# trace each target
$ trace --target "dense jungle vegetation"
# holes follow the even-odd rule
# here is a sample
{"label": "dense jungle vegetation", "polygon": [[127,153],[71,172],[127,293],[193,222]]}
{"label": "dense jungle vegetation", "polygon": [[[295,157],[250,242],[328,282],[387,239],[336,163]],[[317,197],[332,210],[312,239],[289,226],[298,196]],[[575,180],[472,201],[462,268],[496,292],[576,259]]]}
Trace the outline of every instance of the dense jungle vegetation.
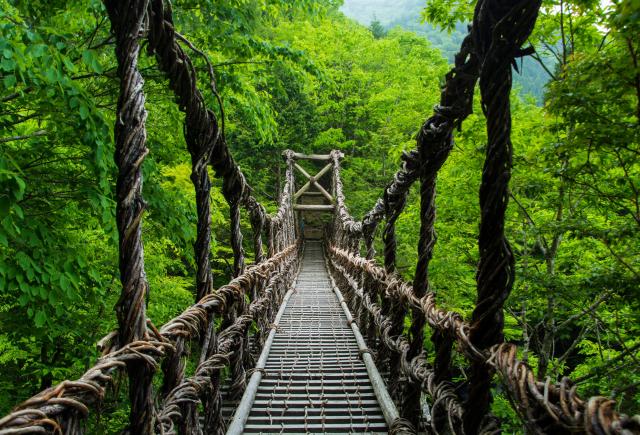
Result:
{"label": "dense jungle vegetation", "polygon": [[[341,10],[348,16],[369,27],[375,36],[376,32],[384,33],[390,29],[398,27],[415,33],[428,39],[432,46],[440,50],[447,59],[452,62],[467,31],[467,25],[466,20],[455,19],[442,23],[428,15],[433,10],[433,4],[429,9],[425,9],[425,0],[345,0]],[[544,65],[529,57],[522,59],[519,66],[521,72],[514,77],[514,88],[523,96],[531,95],[535,97],[538,104],[542,104],[544,99],[544,87],[549,78],[544,66],[551,66],[555,63],[552,54],[543,52]],[[438,24],[445,24],[446,31]]]}
{"label": "dense jungle vegetation", "polygon": [[[517,281],[507,305],[506,339],[520,343],[540,378],[570,376],[584,395],[601,393],[616,398],[623,413],[640,412],[640,3],[636,0],[546,0],[531,42],[547,83],[537,98],[516,92],[512,93],[514,161],[507,229],[517,260]],[[118,86],[110,25],[100,0],[0,0],[0,414],[44,387],[67,378],[76,378],[97,358],[96,341],[116,327],[113,309],[119,294],[114,193],[113,129]],[[391,25],[366,27],[342,15],[340,0],[174,0],[176,29],[211,59],[224,105],[227,141],[259,198],[273,205],[282,176],[281,150],[320,153],[339,148],[346,154],[343,175],[350,210],[358,218],[371,207],[399,165],[401,153],[415,146],[415,134],[438,100],[450,53],[443,54],[430,39],[435,30],[464,29],[474,3],[466,0],[431,0],[419,2],[431,30],[425,36]],[[144,196],[149,205],[143,232],[149,286],[149,315],[158,326],[182,311],[194,298],[195,209],[189,157],[182,136],[182,117],[153,57],[142,54],[141,68],[146,81],[149,155],[144,164]],[[479,213],[478,192],[487,135],[478,97],[475,111],[457,135],[456,146],[440,174],[438,188],[438,242],[429,275],[440,304],[468,315],[474,303]],[[216,285],[228,282],[231,272],[227,205],[218,189],[213,189],[214,259]],[[400,271],[409,279],[415,266],[419,205],[415,191],[398,225]],[[497,390],[494,412],[505,420],[505,429],[518,432],[521,428],[505,397]],[[208,89],[207,68],[201,56],[191,52],[204,89]],[[218,110],[213,95],[207,95],[209,107]]]}

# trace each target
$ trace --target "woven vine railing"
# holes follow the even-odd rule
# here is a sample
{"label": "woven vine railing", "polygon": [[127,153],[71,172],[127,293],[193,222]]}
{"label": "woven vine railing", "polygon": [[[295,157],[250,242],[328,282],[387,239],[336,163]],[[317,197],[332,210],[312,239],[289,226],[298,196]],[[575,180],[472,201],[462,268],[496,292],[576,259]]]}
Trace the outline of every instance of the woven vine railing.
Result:
{"label": "woven vine railing", "polygon": [[[379,370],[388,373],[387,385],[403,419],[392,432],[414,432],[421,427],[429,433],[500,433],[499,420],[490,414],[492,385],[499,385],[531,433],[552,433],[625,434],[640,433],[640,416],[630,417],[616,413],[614,400],[604,397],[580,398],[569,379],[538,381],[530,367],[518,358],[518,347],[504,342],[503,328],[504,322],[503,306],[514,282],[514,258],[504,232],[504,219],[507,206],[512,153],[509,99],[512,84],[511,67],[515,58],[528,54],[529,50],[521,48],[534,27],[541,1],[478,0],[472,25],[455,59],[455,66],[447,76],[435,113],[423,124],[417,139],[417,149],[403,155],[403,165],[369,213],[359,222],[346,210],[340,171],[340,152],[333,152],[333,186],[336,192],[336,209],[325,247],[331,274],[345,296],[376,358]],[[454,131],[472,111],[474,89],[478,80],[487,124],[488,141],[480,191],[481,218],[479,240],[480,261],[477,270],[477,299],[471,318],[468,322],[458,313],[437,308],[435,295],[429,285],[428,272],[435,242],[435,198],[437,174],[452,149]],[[395,223],[405,207],[410,186],[420,180],[420,235],[417,249],[418,257],[413,283],[406,282],[395,271],[396,246]],[[470,370],[463,398],[453,383],[452,364],[455,349],[466,360]],[[383,221],[384,268],[376,264],[373,244],[376,228]],[[435,355],[430,359],[423,345],[426,324],[433,330],[431,337]],[[429,397],[430,411],[428,420],[421,421],[421,397],[424,393]],[[408,331],[404,332],[406,316],[412,319]]]}
{"label": "woven vine railing", "polygon": [[[255,322],[257,331],[252,338],[254,349],[259,351],[282,299],[297,272],[300,244],[296,236],[292,200],[294,182],[292,153],[286,153],[286,178],[276,215],[269,215],[250,193],[250,188],[230,153],[214,112],[206,107],[203,95],[196,85],[196,72],[189,57],[180,46],[172,22],[171,12],[162,0],[107,1],[106,5],[115,38],[120,88],[115,129],[115,158],[118,169],[116,216],[120,241],[119,260],[122,292],[116,308],[119,329],[99,342],[103,356],[79,380],[63,382],[40,393],[16,407],[12,413],[0,420],[0,434],[35,433],[81,434],[86,430],[85,420],[92,406],[100,405],[117,372],[127,371],[129,379],[129,422],[125,431],[132,434],[171,433],[225,433],[221,411],[221,387],[223,369],[229,368],[229,399],[239,398],[243,392],[247,375],[254,366],[249,347],[249,331]],[[165,74],[181,111],[185,114],[184,137],[192,162],[191,179],[194,185],[197,210],[197,238],[194,246],[197,269],[195,304],[158,329],[146,316],[146,297],[151,291],[146,280],[141,226],[146,205],[142,197],[142,165],[147,152],[145,123],[146,117],[143,79],[137,67],[140,50],[141,35],[146,35],[149,53],[156,56],[159,69]],[[222,191],[230,207],[231,243],[234,255],[234,280],[214,291],[212,282],[210,242],[211,235],[209,166],[223,181]],[[252,226],[255,263],[245,267],[240,220],[241,208],[247,211]],[[185,355],[196,349],[201,352],[195,372],[187,377],[185,373]],[[153,387],[154,378],[161,373],[162,385],[157,391]],[[268,253],[264,255],[263,234],[268,240]]]}

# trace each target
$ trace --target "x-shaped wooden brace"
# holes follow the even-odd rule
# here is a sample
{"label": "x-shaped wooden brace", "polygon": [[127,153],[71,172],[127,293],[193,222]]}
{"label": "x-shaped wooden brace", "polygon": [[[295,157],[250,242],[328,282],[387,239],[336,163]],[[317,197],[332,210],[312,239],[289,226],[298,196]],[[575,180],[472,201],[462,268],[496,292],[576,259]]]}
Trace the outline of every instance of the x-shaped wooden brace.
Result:
{"label": "x-shaped wooden brace", "polygon": [[334,200],[331,194],[328,193],[318,182],[319,179],[332,168],[332,163],[328,164],[319,171],[315,176],[311,176],[308,172],[297,163],[294,162],[295,168],[299,170],[309,181],[300,188],[294,195],[294,202],[303,194],[313,185],[332,205]]}

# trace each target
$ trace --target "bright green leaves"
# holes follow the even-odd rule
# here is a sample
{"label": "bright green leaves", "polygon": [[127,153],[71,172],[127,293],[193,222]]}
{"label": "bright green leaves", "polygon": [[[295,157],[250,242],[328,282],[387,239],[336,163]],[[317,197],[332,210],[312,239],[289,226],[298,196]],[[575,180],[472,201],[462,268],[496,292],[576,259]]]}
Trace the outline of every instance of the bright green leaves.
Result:
{"label": "bright green leaves", "polygon": [[[62,255],[55,258],[49,258],[38,253],[32,255],[27,251],[20,250],[12,252],[12,258],[2,263],[0,273],[3,277],[7,291],[19,291],[18,301],[20,306],[29,308],[29,317],[33,318],[33,307],[40,307],[39,311],[46,312],[50,311],[57,312],[58,307],[68,306],[81,301],[79,292],[81,283],[86,281],[79,263],[86,264],[86,260],[81,257],[81,252],[77,252],[77,257],[66,258]],[[23,246],[26,250],[29,246]]]}
{"label": "bright green leaves", "polygon": [[7,53],[12,54],[12,52],[6,49],[5,48],[5,53],[4,57],[0,60],[0,67],[3,71],[10,72],[8,71],[13,71],[15,67],[15,61],[10,57],[12,56],[7,56]]}
{"label": "bright green leaves", "polygon": [[20,236],[21,233],[19,223],[24,217],[24,211],[20,203],[24,196],[26,188],[26,184],[20,173],[16,169],[8,158],[4,157],[0,151],[0,248],[3,246],[8,247],[11,238]]}
{"label": "bright green leaves", "polygon": [[103,73],[98,53],[91,49],[78,50],[66,40],[68,35],[54,32],[52,28],[26,30],[10,22],[2,25],[4,38],[0,42],[0,67],[3,77],[0,83],[0,95],[9,97],[9,105],[15,105],[17,115],[0,115],[0,125],[19,133],[28,132],[31,123],[24,123],[20,120],[33,118],[29,111],[37,111],[40,122],[46,122],[48,113],[54,114],[59,111],[62,104],[74,110],[66,115],[67,124],[76,136],[76,140],[82,141],[95,155],[87,161],[97,176],[98,183],[104,195],[110,188],[106,178],[111,162],[104,152],[105,145],[109,142],[110,128],[103,115],[96,108],[92,92],[75,79],[75,75],[87,72],[98,74]]}
{"label": "bright green leaves", "polygon": [[69,369],[78,370],[94,354],[93,343],[112,324],[112,316],[102,316],[114,302],[107,294],[115,295],[113,285],[117,271],[115,251],[112,190],[112,108],[100,109],[99,104],[114,104],[109,91],[105,100],[98,97],[109,85],[110,79],[102,78],[103,62],[112,63],[111,47],[91,48],[108,36],[108,26],[94,28],[102,14],[100,1],[39,2],[37,14],[26,4],[0,0],[0,97],[2,104],[0,115],[0,307],[0,348],[4,339],[13,357],[0,361],[1,377],[15,379],[15,386],[0,382],[0,397],[11,397],[12,404],[0,399],[0,406],[3,410],[23,398],[46,376],[73,377]]}
{"label": "bright green leaves", "polygon": [[422,13],[422,17],[424,21],[437,25],[450,32],[455,29],[456,25],[460,23],[467,23],[471,21],[473,17],[474,7],[476,2],[468,0],[427,0],[426,6]]}
{"label": "bright green leaves", "polygon": [[99,58],[95,50],[87,49],[82,52],[82,58],[84,63],[89,69],[95,73],[100,74],[104,71],[100,63]]}
{"label": "bright green leaves", "polygon": [[47,319],[46,314],[42,311],[38,310],[35,314],[33,318],[34,318],[34,322],[37,328],[38,327],[43,327],[45,324]]}
{"label": "bright green leaves", "polygon": [[17,81],[15,75],[11,74],[7,75],[6,75],[3,80],[3,83],[6,88],[12,88],[16,85]]}

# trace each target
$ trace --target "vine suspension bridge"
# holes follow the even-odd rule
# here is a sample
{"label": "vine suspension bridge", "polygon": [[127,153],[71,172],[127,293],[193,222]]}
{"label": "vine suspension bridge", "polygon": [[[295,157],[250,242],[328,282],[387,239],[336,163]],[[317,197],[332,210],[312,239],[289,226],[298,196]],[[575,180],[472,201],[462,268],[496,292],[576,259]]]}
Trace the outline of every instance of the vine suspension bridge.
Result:
{"label": "vine suspension bridge", "polygon": [[[316,433],[500,433],[500,421],[491,414],[492,386],[505,392],[527,431],[534,433],[640,434],[640,417],[617,413],[615,400],[599,396],[581,398],[569,378],[538,380],[530,367],[520,359],[518,346],[504,341],[504,305],[514,281],[514,258],[504,232],[512,154],[510,105],[512,64],[531,50],[521,48],[533,30],[541,0],[479,0],[467,35],[442,88],[440,103],[419,131],[416,149],[404,154],[403,163],[370,211],[360,221],[351,216],[345,204],[341,171],[342,152],[308,156],[285,150],[286,174],[277,212],[271,215],[251,194],[251,189],[225,142],[223,122],[206,106],[192,62],[180,43],[204,55],[175,32],[171,10],[163,0],[105,0],[115,39],[120,91],[115,129],[117,176],[117,219],[122,292],[116,308],[118,329],[100,340],[101,358],[78,379],[65,381],[33,396],[0,420],[0,434],[52,433],[79,434],[87,432],[87,418],[101,413],[100,405],[117,374],[128,374],[128,423],[124,431],[131,434]],[[156,328],[146,316],[147,286],[141,226],[146,205],[142,196],[142,166],[146,155],[145,96],[138,60],[143,39],[166,77],[184,116],[184,137],[190,154],[198,217],[195,249],[197,267],[195,303],[166,324]],[[429,285],[428,270],[435,243],[435,177],[452,149],[454,131],[472,111],[474,89],[478,81],[487,125],[487,146],[480,193],[481,212],[476,304],[470,319],[439,307]],[[222,192],[229,205],[234,278],[225,286],[213,289],[210,258],[211,217],[209,166],[222,181]],[[413,282],[404,281],[395,270],[396,243],[395,223],[403,210],[412,184],[420,185],[420,235],[417,248],[419,256]],[[255,258],[246,265],[240,222],[242,209],[250,217]],[[470,374],[462,389],[453,382],[453,357],[467,365]],[[378,226],[382,226],[383,264],[375,262],[374,241]],[[298,163],[303,159],[322,163],[322,169],[313,176]],[[200,354],[195,370],[186,375],[185,356]],[[428,354],[423,343],[427,327],[432,331],[433,353]],[[310,218],[302,224],[305,213],[324,213],[328,224]],[[211,91],[217,96],[213,71],[210,67]],[[296,185],[296,172],[304,177]]]}

